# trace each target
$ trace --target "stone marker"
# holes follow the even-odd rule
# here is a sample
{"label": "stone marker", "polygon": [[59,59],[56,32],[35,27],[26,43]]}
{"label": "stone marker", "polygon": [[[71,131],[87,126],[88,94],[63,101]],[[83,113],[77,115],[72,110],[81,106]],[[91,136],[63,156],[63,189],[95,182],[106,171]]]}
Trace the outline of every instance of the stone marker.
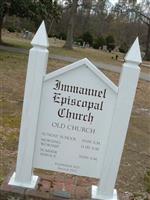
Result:
{"label": "stone marker", "polygon": [[49,74],[46,73],[48,58],[48,39],[44,23],[43,21],[32,41],[33,48],[30,50],[23,108],[21,124],[19,145],[16,170],[8,184],[28,188],[34,188],[36,184],[38,177],[32,174],[33,168],[38,168],[71,174],[96,178],[100,179],[99,186],[92,186],[92,190],[91,195],[92,199],[98,199],[107,200],[105,199],[117,200],[117,192],[114,188],[124,144],[138,80],[140,71],[138,66],[141,62],[141,58],[138,40],[138,37],[125,58],[119,85],[118,87],[110,80],[86,58],[76,62]]}

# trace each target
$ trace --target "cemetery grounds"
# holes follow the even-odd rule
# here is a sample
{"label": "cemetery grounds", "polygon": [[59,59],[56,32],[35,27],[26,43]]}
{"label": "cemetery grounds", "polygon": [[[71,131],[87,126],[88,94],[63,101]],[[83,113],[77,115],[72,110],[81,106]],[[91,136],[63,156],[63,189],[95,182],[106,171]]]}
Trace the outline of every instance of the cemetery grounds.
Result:
{"label": "cemetery grounds", "polygon": [[[131,118],[121,163],[116,186],[122,198],[126,199],[126,196],[134,196],[133,199],[140,199],[144,200],[150,199],[150,126],[150,82],[147,81],[139,80]],[[14,52],[0,51],[0,124],[0,185],[8,173],[15,167],[18,144],[20,122],[23,100],[28,55],[16,53]],[[69,51],[62,49],[63,41],[56,42],[54,39],[49,44],[53,44],[50,48],[50,53],[79,58],[87,57],[96,61],[101,61],[105,63],[110,63],[120,66],[122,64],[112,59],[112,54],[102,52],[97,50],[76,48],[75,50]],[[29,41],[20,39],[14,35],[6,35],[5,40],[15,46],[25,48],[28,50],[30,48]],[[68,64],[67,62],[49,59],[48,68],[48,72],[53,71]],[[118,84],[119,75],[115,73],[102,70],[114,83]],[[76,183],[90,186],[89,178],[80,178],[76,177]],[[56,175],[51,172],[47,172],[41,171],[48,177]],[[150,68],[142,68],[143,72],[150,73]],[[57,175],[62,177],[65,175],[57,173]],[[91,179],[91,184],[94,182]],[[38,173],[42,173],[39,170]],[[67,175],[71,177],[75,176]]]}

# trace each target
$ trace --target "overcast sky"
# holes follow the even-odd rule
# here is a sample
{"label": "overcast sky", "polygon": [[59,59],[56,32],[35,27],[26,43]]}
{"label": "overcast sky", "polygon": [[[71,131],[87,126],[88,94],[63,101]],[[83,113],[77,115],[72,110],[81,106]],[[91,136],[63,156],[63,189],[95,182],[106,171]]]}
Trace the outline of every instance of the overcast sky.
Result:
{"label": "overcast sky", "polygon": [[[113,5],[119,1],[117,0],[110,0],[110,1]],[[141,0],[137,0],[138,4]]]}
{"label": "overcast sky", "polygon": [[119,1],[117,0],[110,0],[112,4],[114,4]]}
{"label": "overcast sky", "polygon": [[[109,0],[114,6],[115,4],[115,3],[119,2],[117,1],[119,0]],[[138,3],[142,1],[141,0],[137,0]],[[58,2],[62,2],[62,0],[58,0]]]}

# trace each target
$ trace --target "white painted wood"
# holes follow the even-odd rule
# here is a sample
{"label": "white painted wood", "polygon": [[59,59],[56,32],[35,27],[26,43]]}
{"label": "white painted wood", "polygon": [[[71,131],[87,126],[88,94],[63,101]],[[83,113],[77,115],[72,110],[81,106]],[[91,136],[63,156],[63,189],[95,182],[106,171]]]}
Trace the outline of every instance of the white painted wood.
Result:
{"label": "white painted wood", "polygon": [[[118,87],[113,83],[87,59],[83,59],[54,72],[50,74],[46,75],[46,71],[48,59],[48,52],[47,48],[49,45],[44,23],[43,21],[31,43],[33,47],[30,51],[28,65],[24,99],[22,116],[19,143],[16,171],[10,179],[9,184],[29,188],[34,188],[36,184],[38,177],[33,175],[33,167],[57,171],[84,176],[100,178],[100,182],[98,186],[92,186],[92,199],[117,200],[117,192],[114,188],[121,158],[131,112],[140,70],[138,66],[141,62],[138,37],[127,54],[125,58],[126,63],[124,64]],[[65,85],[80,87],[100,91],[103,97],[94,96],[75,92],[66,94],[66,90],[59,91],[56,101],[54,103],[56,88],[56,81],[60,80]],[[74,121],[78,119],[69,118],[62,114],[58,114],[58,110],[62,109],[62,105],[65,110],[70,109],[71,112],[77,114],[83,112],[79,121]],[[103,101],[104,105],[101,110],[93,108],[87,109],[86,106],[81,106],[82,101],[98,103]],[[75,99],[79,100],[78,105],[71,103],[60,105],[60,97],[67,98],[66,102],[69,102],[69,98]],[[77,129],[71,129],[72,126],[80,128],[82,127],[82,131],[77,131]],[[88,124],[87,115],[92,115],[93,118],[88,118],[92,121]],[[92,132],[85,131],[87,128]]]}
{"label": "white painted wood", "polygon": [[[34,161],[34,167],[39,168],[83,176],[99,178],[100,173],[104,157],[113,113],[117,95],[117,87],[113,84],[101,73],[86,59],[82,60],[55,72],[49,75],[47,79],[44,80],[39,115],[38,127]],[[78,92],[74,89],[69,90],[56,89],[56,84],[58,83],[65,88],[69,87],[71,88],[76,87],[80,91],[88,89],[95,91],[99,91],[101,95],[106,91],[104,98],[103,95],[97,96],[90,94],[85,94]],[[86,116],[85,118],[82,117],[78,119],[69,118],[70,114],[66,116],[68,111],[73,116],[75,112],[75,116],[80,114]],[[81,102],[86,102],[86,104],[93,104],[92,109],[91,107],[88,111],[87,106],[82,106]],[[100,105],[103,101],[102,111],[101,109],[94,108],[94,105]],[[58,116],[58,112],[63,110],[63,117]],[[87,121],[87,116],[92,116],[88,118],[92,121]],[[57,101],[53,101],[55,97]],[[63,100],[62,104],[59,103]],[[76,92],[70,92],[74,90]]]}
{"label": "white painted wood", "polygon": [[45,48],[49,47],[49,43],[47,33],[45,27],[44,21],[43,21],[40,26],[31,42],[32,46],[47,47]]}
{"label": "white painted wood", "polygon": [[20,182],[16,181],[16,173],[14,172],[10,179],[8,184],[11,185],[18,186],[19,187],[30,188],[32,188],[30,189],[35,188],[36,184],[37,184],[38,176],[32,175],[31,180],[30,182],[21,182],[23,181]]}
{"label": "white painted wood", "polygon": [[138,37],[137,37],[133,44],[128,52],[125,57],[125,60],[128,61],[138,63],[142,63],[141,53],[140,50],[139,41]]}
{"label": "white painted wood", "polygon": [[[98,186],[97,195],[104,196],[106,197],[103,199],[109,199],[113,198],[113,192],[115,185],[116,180],[120,162],[127,131],[130,117],[137,85],[139,77],[140,72],[140,68],[138,66],[141,62],[141,57],[139,53],[140,52],[139,47],[138,40],[137,38],[135,42],[127,54],[126,59],[125,57],[126,62],[124,63],[120,79],[119,86],[119,91],[116,104],[115,109],[113,116],[112,123],[110,130],[110,133],[108,141],[108,145],[106,151],[103,167],[103,172],[100,177],[100,181]],[[137,53],[138,57],[135,56]]]}
{"label": "white painted wood", "polygon": [[33,176],[32,172],[33,166],[34,147],[35,143],[37,125],[38,117],[40,102],[42,88],[43,76],[45,75],[47,66],[48,58],[48,51],[46,47],[48,46],[47,37],[45,26],[43,22],[37,32],[31,43],[32,43],[33,47],[30,51],[29,56],[28,66],[26,80],[24,99],[22,115],[20,132],[19,145],[17,160],[16,173],[12,178],[9,184],[20,186],[29,187],[34,187],[37,177]]}
{"label": "white painted wood", "polygon": [[102,195],[100,194],[99,196],[98,192],[98,188],[99,190],[98,186],[93,185],[92,188],[91,192],[91,196],[93,200],[95,199],[98,200],[98,199],[103,200],[118,200],[117,195],[117,190],[115,189],[114,188],[113,195],[111,198],[108,198],[108,196]]}
{"label": "white painted wood", "polygon": [[44,80],[46,81],[53,78],[54,77],[61,75],[63,75],[65,73],[70,71],[71,70],[76,70],[74,69],[79,68],[83,65],[85,65],[93,72],[105,83],[116,93],[118,93],[118,87],[107,77],[106,77],[104,73],[103,73],[96,67],[86,58],[82,59],[78,61],[68,65],[51,73],[47,74],[46,75]]}

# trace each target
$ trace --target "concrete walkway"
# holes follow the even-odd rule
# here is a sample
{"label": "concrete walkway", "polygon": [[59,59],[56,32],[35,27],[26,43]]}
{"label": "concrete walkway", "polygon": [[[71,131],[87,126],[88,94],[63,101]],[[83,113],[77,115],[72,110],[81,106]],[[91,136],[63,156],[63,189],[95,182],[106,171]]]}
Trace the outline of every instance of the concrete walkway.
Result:
{"label": "concrete walkway", "polygon": [[[100,62],[94,62],[92,61],[93,64],[99,68],[102,69],[113,72],[117,73],[121,73],[121,67],[112,65],[110,64],[108,64]],[[26,49],[13,47],[0,45],[0,50],[4,50],[4,51],[20,53],[28,54],[29,51],[27,50]],[[80,59],[78,58],[69,57],[58,55],[50,54],[49,57],[50,59],[54,59],[62,61],[66,61],[67,62],[72,63]],[[140,78],[141,80],[150,81],[150,74],[149,74],[142,72],[140,74]]]}

